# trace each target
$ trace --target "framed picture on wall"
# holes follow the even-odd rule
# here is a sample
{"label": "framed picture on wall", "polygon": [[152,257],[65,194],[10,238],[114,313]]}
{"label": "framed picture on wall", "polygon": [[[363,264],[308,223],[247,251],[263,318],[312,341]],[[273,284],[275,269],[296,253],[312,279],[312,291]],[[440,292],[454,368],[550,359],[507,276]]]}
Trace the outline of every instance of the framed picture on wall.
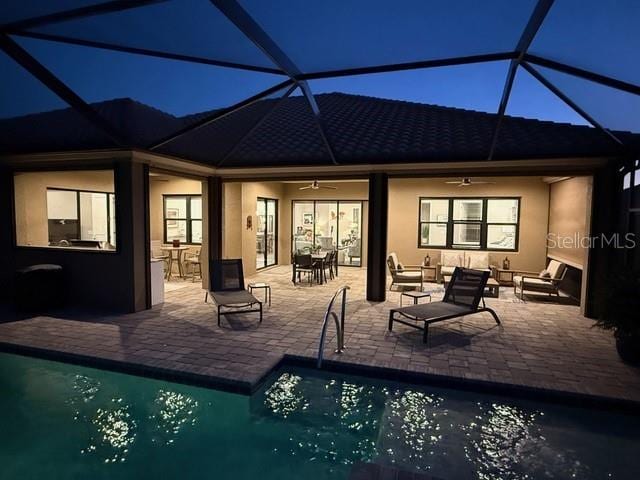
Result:
{"label": "framed picture on wall", "polygon": [[312,225],[313,223],[313,214],[311,213],[304,213],[303,216],[303,225]]}
{"label": "framed picture on wall", "polygon": [[177,226],[177,221],[171,219],[179,217],[178,216],[179,210],[176,208],[167,208],[166,211],[167,226],[169,227],[173,227]]}

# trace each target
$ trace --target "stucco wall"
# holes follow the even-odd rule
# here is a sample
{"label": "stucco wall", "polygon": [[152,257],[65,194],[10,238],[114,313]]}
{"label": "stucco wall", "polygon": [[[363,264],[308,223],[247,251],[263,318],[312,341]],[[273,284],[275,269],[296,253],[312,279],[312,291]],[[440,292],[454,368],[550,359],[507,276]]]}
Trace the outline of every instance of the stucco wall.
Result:
{"label": "stucco wall", "polygon": [[58,188],[107,192],[114,192],[114,178],[112,170],[86,170],[84,171],[31,172],[17,172],[14,177],[16,232],[16,240],[18,245],[31,246],[49,246],[47,209],[47,188]]}
{"label": "stucco wall", "polygon": [[490,263],[500,265],[505,256],[510,259],[512,268],[517,269],[536,271],[544,268],[546,259],[546,238],[548,223],[549,195],[549,185],[543,182],[541,177],[497,177],[481,179],[495,184],[480,184],[467,187],[458,187],[443,182],[460,179],[458,178],[407,179],[389,179],[388,251],[397,253],[399,260],[406,264],[420,264],[428,252],[434,263],[439,260],[441,250],[418,248],[418,231],[419,197],[449,197],[453,196],[470,197],[504,196],[521,197],[520,215],[519,247],[517,252],[490,252]]}

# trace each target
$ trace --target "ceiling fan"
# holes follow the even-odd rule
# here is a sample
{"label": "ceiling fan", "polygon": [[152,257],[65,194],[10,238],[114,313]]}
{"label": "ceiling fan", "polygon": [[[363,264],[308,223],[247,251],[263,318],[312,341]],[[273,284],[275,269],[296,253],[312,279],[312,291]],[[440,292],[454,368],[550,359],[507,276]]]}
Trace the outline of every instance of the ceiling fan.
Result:
{"label": "ceiling fan", "polygon": [[310,189],[314,190],[323,189],[327,189],[336,190],[337,188],[338,187],[327,185],[320,185],[320,181],[314,180],[310,185],[302,187],[299,187],[299,190],[305,190]]}
{"label": "ceiling fan", "polygon": [[458,186],[458,187],[462,187],[480,184],[494,184],[497,182],[483,181],[474,181],[469,177],[464,177],[459,181],[447,181],[443,183],[450,184],[454,184]]}

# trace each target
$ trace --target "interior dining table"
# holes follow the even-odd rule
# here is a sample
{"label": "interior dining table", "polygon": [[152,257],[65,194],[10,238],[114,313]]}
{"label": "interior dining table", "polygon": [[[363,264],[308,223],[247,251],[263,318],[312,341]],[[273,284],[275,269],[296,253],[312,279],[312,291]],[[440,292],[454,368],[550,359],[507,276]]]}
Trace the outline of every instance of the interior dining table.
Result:
{"label": "interior dining table", "polygon": [[174,260],[177,261],[179,277],[184,278],[183,256],[183,252],[191,248],[188,246],[179,246],[165,245],[161,247],[162,251],[168,252],[169,257],[166,278],[167,281],[171,280],[173,264]]}

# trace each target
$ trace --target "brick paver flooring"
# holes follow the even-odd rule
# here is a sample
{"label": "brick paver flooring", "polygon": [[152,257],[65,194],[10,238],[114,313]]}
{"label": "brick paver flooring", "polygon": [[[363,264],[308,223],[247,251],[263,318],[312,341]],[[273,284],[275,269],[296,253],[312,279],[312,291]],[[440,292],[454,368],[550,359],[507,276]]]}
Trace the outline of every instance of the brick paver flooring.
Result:
{"label": "brick paver flooring", "polygon": [[[388,310],[399,303],[399,292],[390,292],[385,303],[365,302],[365,270],[341,267],[339,278],[321,286],[293,285],[290,281],[290,267],[278,267],[260,273],[250,280],[270,282],[273,290],[273,305],[266,309],[263,323],[259,325],[255,315],[229,315],[218,328],[212,303],[203,303],[204,294],[199,285],[180,281],[172,282],[164,304],[147,311],[128,315],[95,317],[79,315],[63,318],[39,317],[0,324],[0,342],[66,352],[240,382],[247,388],[254,385],[286,354],[315,358],[323,313],[333,292],[342,285],[350,285],[345,333],[346,351],[340,355],[333,353],[335,346],[334,327],[330,326],[324,358],[352,364],[392,368],[415,372],[503,383],[640,401],[640,371],[619,361],[611,334],[591,327],[594,322],[581,316],[577,306],[534,298],[516,299],[509,288],[501,288],[501,299],[487,299],[487,304],[496,310],[502,321],[499,328],[487,313],[432,325],[430,329],[430,342],[424,346],[420,331],[396,323],[393,333],[387,331]],[[440,292],[433,295],[436,300],[442,296]]]}

